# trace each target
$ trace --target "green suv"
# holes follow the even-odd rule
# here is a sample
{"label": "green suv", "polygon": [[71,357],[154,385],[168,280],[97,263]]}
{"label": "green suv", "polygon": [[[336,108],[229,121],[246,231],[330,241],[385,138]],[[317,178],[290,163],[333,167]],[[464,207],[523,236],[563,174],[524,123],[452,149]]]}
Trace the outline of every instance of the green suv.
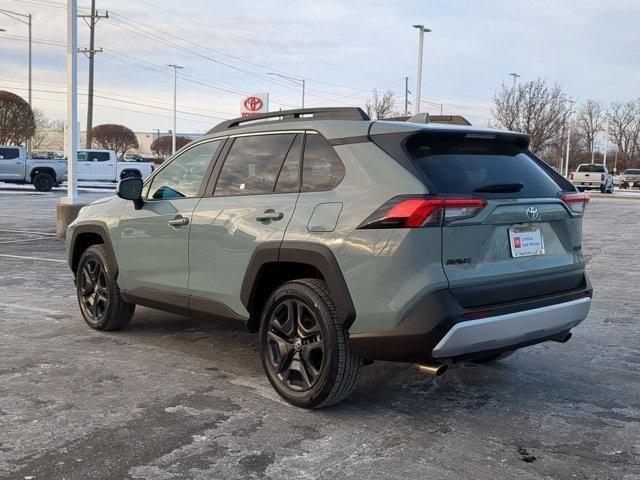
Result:
{"label": "green suv", "polygon": [[130,323],[136,304],[198,318],[212,318],[245,326],[259,335],[260,353],[266,374],[276,391],[291,404],[305,408],[322,407],[345,399],[353,389],[360,366],[375,360],[410,362],[437,376],[453,361],[487,362],[501,358],[518,348],[545,341],[564,341],[589,312],[592,290],[585,273],[581,241],[582,217],[588,198],[528,150],[527,135],[468,126],[372,121],[358,108],[328,108],[285,111],[227,121],[177,152],[145,181],[135,177],[120,181],[117,195],[85,206],[67,231],[69,265],[74,272],[80,309],[88,325],[99,330],[118,330]]}

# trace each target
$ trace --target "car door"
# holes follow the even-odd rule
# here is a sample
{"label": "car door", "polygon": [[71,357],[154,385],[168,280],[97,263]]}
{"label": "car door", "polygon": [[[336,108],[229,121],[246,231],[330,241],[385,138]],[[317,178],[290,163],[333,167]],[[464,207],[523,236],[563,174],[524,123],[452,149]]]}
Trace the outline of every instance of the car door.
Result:
{"label": "car door", "polygon": [[108,151],[87,151],[91,162],[91,176],[93,181],[114,181],[115,179],[116,161]]}
{"label": "car door", "polygon": [[25,165],[23,159],[20,158],[20,148],[2,147],[0,150],[0,180],[23,180],[25,173]]}
{"label": "car door", "polygon": [[77,153],[77,179],[83,181],[88,181],[92,180],[92,161],[89,156],[89,152],[84,150]]}
{"label": "car door", "polygon": [[188,305],[187,286],[189,272],[188,265],[188,242],[193,211],[204,192],[206,181],[210,175],[214,157],[221,144],[220,139],[196,144],[185,150],[164,165],[145,185],[144,204],[137,210],[132,202],[128,202],[123,209],[116,235],[120,287],[128,294],[175,305],[178,310]]}
{"label": "car door", "polygon": [[202,199],[194,211],[189,249],[190,278],[189,289],[193,310],[198,311],[205,304],[210,308],[223,306],[242,316],[246,316],[247,312],[240,299],[240,291],[245,273],[256,247],[268,241],[282,241],[287,226],[293,214],[299,193],[300,175],[300,161],[302,150],[303,134],[298,132],[247,135],[230,138],[223,154],[225,161],[219,161],[213,176],[217,181],[211,195]]}

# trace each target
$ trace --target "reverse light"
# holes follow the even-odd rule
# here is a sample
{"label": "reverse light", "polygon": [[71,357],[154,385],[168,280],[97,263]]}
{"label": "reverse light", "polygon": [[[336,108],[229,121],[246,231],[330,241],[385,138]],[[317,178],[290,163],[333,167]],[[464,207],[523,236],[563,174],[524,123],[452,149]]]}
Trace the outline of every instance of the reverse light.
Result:
{"label": "reverse light", "polygon": [[587,204],[590,199],[589,195],[581,193],[566,193],[561,195],[560,199],[561,198],[573,213],[583,214]]}
{"label": "reverse light", "polygon": [[384,204],[368,217],[358,228],[363,229],[406,228],[418,228],[432,226],[440,226],[444,223],[456,220],[474,217],[488,204],[485,199],[474,197],[434,197],[412,196],[400,196],[392,199]]}

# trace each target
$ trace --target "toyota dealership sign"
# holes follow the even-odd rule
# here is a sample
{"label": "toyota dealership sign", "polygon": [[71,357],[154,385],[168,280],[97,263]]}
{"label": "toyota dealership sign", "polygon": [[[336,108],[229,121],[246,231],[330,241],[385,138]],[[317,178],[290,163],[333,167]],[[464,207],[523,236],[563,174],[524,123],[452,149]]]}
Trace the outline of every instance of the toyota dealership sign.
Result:
{"label": "toyota dealership sign", "polygon": [[241,117],[248,117],[259,114],[268,112],[268,93],[259,93],[261,94],[256,94],[246,97],[241,100]]}

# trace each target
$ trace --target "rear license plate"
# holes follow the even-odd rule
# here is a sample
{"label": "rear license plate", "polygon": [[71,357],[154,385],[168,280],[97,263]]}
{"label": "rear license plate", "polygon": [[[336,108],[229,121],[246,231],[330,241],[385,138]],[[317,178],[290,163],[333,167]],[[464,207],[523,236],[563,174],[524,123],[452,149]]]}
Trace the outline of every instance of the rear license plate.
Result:
{"label": "rear license plate", "polygon": [[512,258],[540,255],[545,253],[543,239],[540,229],[516,229],[510,228],[508,231]]}

